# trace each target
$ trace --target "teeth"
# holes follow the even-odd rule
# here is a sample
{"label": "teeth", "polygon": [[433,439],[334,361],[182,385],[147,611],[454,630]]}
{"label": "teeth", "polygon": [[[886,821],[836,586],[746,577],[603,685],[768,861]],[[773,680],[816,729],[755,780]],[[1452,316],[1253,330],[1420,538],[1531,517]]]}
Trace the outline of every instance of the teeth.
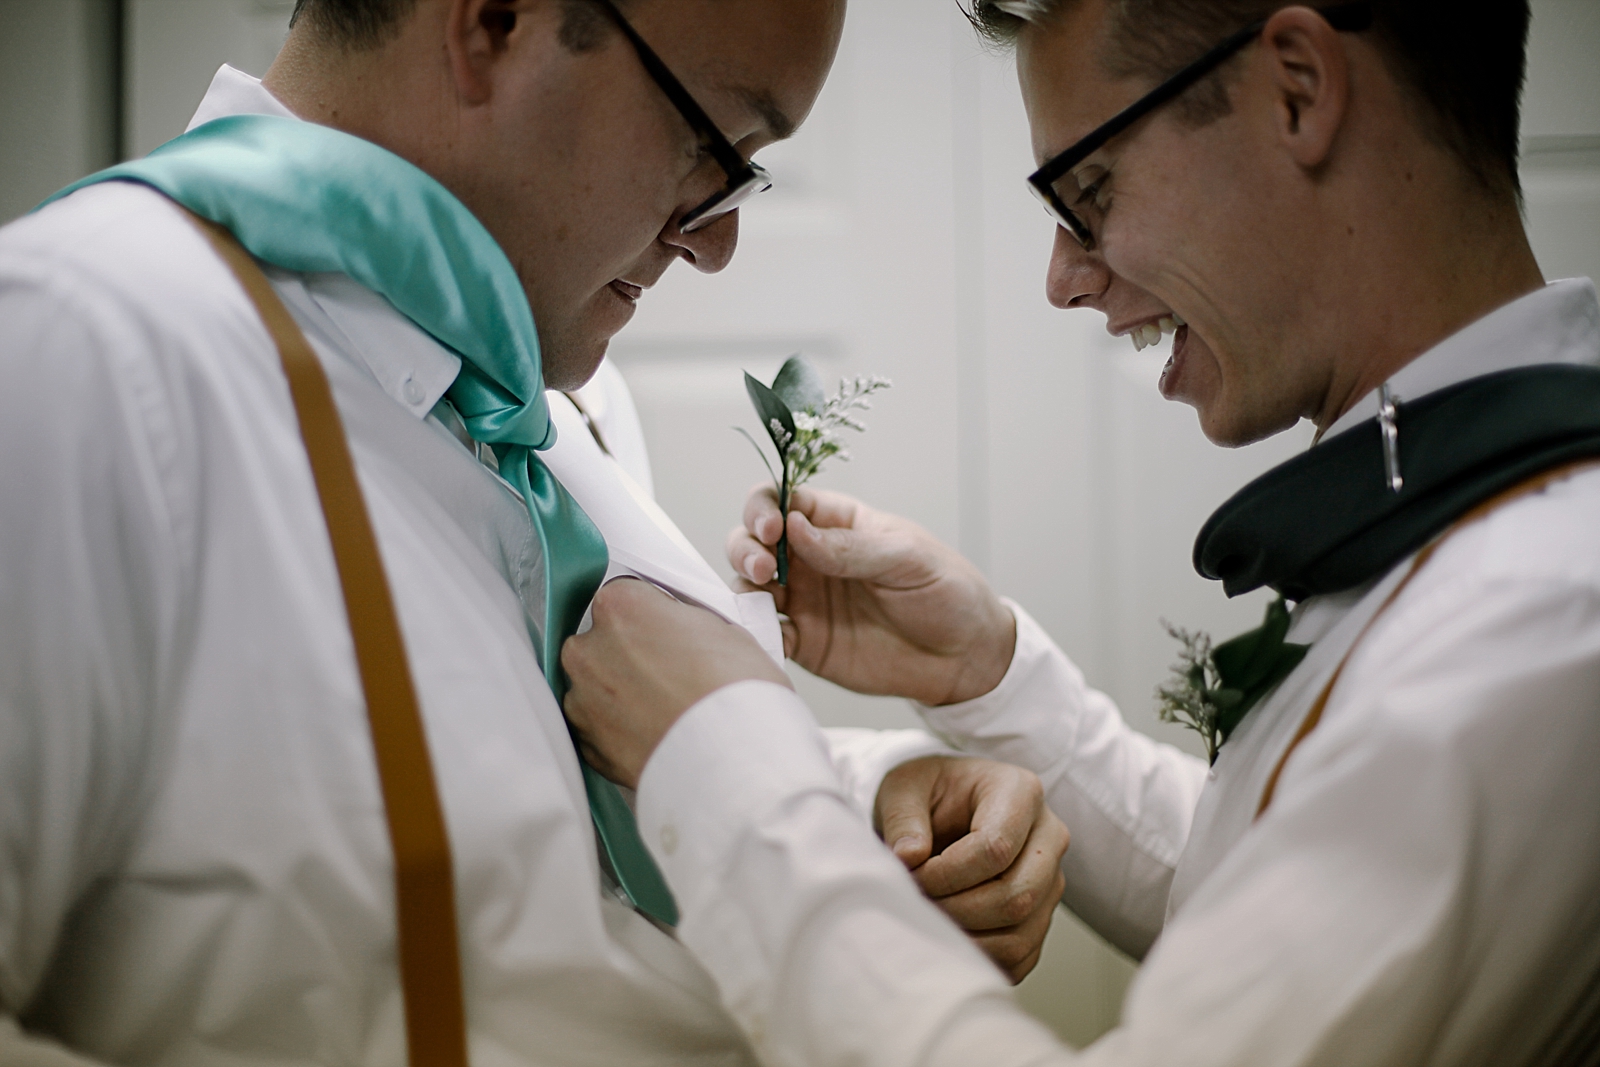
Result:
{"label": "teeth", "polygon": [[1132,328],[1127,335],[1133,343],[1136,352],[1160,343],[1164,336],[1174,333],[1188,324],[1183,318],[1175,313],[1169,313],[1156,321]]}
{"label": "teeth", "polygon": [[1174,333],[1180,328],[1186,325],[1185,321],[1175,314],[1162,317],[1155,322],[1147,323],[1133,328],[1128,334],[1135,348],[1136,352],[1160,343],[1163,337]]}

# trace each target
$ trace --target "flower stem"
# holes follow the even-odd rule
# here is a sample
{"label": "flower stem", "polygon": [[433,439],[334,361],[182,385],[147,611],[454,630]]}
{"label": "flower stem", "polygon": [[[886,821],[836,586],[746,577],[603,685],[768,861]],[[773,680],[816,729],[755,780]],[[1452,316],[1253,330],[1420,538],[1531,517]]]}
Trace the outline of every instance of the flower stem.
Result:
{"label": "flower stem", "polygon": [[[775,549],[777,564],[777,574],[776,579],[779,585],[786,586],[788,577],[787,524],[787,517],[789,509],[789,482],[786,476],[780,486],[779,497],[780,512],[783,522],[783,529]],[[787,475],[787,463],[784,471]]]}

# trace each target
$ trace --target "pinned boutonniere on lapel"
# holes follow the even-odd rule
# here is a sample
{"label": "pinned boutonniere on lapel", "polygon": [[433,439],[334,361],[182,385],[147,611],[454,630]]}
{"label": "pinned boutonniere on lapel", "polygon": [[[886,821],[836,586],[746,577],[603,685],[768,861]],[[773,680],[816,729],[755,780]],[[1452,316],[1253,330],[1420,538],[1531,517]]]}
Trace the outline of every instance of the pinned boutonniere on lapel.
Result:
{"label": "pinned boutonniere on lapel", "polygon": [[1157,712],[1160,720],[1185,726],[1201,734],[1211,763],[1215,763],[1219,749],[1250,710],[1300,663],[1311,646],[1285,642],[1291,619],[1283,597],[1268,605],[1262,626],[1215,646],[1204,632],[1191,632],[1162,621],[1169,634],[1180,643],[1179,660],[1172,667],[1173,677],[1156,690]]}
{"label": "pinned boutonniere on lapel", "polygon": [[[874,376],[841,379],[838,394],[827,396],[817,371],[797,354],[786,360],[769,388],[746,372],[744,378],[747,392],[777,453],[779,469],[775,470],[753,437],[741,428],[735,427],[757,450],[774,482],[781,514],[788,515],[790,494],[818,473],[827,459],[850,460],[839,435],[844,427],[863,433],[867,427],[851,413],[871,408],[870,395],[891,386],[889,380]],[[778,583],[786,585],[788,572],[787,535],[785,531],[776,547]]]}

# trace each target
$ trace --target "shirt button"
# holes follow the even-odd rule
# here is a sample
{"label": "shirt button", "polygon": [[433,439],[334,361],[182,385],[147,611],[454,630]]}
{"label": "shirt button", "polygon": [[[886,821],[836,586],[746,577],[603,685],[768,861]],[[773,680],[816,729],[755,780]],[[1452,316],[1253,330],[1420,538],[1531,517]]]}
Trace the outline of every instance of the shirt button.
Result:
{"label": "shirt button", "polygon": [[678,846],[678,834],[674,827],[669,825],[662,828],[660,835],[660,842],[663,852],[669,856],[674,854]]}
{"label": "shirt button", "polygon": [[424,399],[425,393],[422,387],[414,378],[408,377],[405,381],[402,392],[406,402],[413,405],[421,403]]}

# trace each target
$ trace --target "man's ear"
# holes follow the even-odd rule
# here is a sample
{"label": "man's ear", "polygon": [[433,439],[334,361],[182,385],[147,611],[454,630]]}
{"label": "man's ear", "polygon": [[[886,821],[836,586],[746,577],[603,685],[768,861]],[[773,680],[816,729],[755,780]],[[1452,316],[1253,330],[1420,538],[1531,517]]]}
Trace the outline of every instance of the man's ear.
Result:
{"label": "man's ear", "polygon": [[495,63],[507,50],[511,36],[517,30],[519,21],[526,17],[526,4],[511,0],[446,0],[449,6],[445,34],[445,42],[452,78],[461,101],[470,106],[485,103],[492,92],[492,71]]}
{"label": "man's ear", "polygon": [[1262,52],[1269,66],[1279,138],[1299,166],[1314,170],[1326,161],[1348,110],[1350,65],[1339,32],[1310,8],[1298,6],[1279,10],[1267,22],[1261,37]]}

